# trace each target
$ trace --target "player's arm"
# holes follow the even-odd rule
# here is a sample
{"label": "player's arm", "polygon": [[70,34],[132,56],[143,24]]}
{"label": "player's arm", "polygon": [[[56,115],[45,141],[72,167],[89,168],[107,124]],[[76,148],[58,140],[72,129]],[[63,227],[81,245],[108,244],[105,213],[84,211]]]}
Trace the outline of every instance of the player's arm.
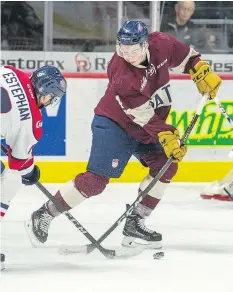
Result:
{"label": "player's arm", "polygon": [[9,166],[11,169],[18,170],[22,176],[22,180],[23,184],[28,185],[32,185],[36,183],[39,179],[40,177],[40,171],[38,167],[39,166],[34,165],[34,157],[32,151],[32,146],[28,147],[27,142],[26,136],[20,135],[16,136],[15,135],[15,139],[11,139],[10,143],[8,143],[8,160]]}
{"label": "player's arm", "polygon": [[214,72],[212,70],[209,64],[205,61],[200,59],[200,54],[190,47],[178,41],[171,36],[164,34],[164,37],[167,38],[167,43],[169,59],[170,67],[175,67],[180,69],[182,73],[189,73],[192,79],[195,83],[197,87],[199,92],[203,95],[203,94],[208,93],[212,99],[215,98],[221,84],[221,78]]}

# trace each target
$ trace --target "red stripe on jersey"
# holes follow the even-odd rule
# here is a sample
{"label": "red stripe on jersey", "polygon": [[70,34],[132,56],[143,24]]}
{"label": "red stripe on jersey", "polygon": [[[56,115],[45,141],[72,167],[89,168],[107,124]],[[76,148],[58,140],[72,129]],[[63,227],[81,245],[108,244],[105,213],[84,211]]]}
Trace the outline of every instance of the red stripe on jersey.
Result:
{"label": "red stripe on jersey", "polygon": [[34,92],[31,82],[27,74],[23,71],[19,70],[12,66],[4,66],[4,67],[12,70],[17,76],[26,94],[27,99],[28,99],[32,116],[32,120],[33,132],[35,138],[38,142],[41,138],[42,134],[42,115],[38,106],[36,102],[36,98]]}
{"label": "red stripe on jersey", "polygon": [[4,217],[5,215],[5,213],[4,212],[0,212],[0,217]]}
{"label": "red stripe on jersey", "polygon": [[18,170],[23,170],[28,168],[32,165],[34,161],[34,157],[33,157],[30,159],[18,159],[14,157],[11,155],[12,151],[10,147],[8,146],[7,145],[8,149],[8,160],[9,166],[11,169]]}

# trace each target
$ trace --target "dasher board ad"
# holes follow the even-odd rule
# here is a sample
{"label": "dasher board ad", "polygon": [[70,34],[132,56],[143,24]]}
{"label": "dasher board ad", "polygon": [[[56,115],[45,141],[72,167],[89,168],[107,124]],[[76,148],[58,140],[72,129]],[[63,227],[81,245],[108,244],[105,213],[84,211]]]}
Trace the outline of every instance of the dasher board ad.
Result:
{"label": "dasher board ad", "polygon": [[[108,63],[113,55],[113,53],[101,53],[69,52],[66,53],[62,52],[49,52],[13,51],[1,51],[1,66],[6,65],[11,65],[19,69],[30,71],[35,70],[42,66],[47,65],[53,65],[57,67],[60,71],[67,72],[106,72]],[[202,59],[207,60],[210,64],[213,70],[218,73],[225,73],[229,74],[233,73],[233,55],[221,55],[212,54],[208,55],[202,55]],[[170,73],[180,73],[176,69],[172,69]]]}

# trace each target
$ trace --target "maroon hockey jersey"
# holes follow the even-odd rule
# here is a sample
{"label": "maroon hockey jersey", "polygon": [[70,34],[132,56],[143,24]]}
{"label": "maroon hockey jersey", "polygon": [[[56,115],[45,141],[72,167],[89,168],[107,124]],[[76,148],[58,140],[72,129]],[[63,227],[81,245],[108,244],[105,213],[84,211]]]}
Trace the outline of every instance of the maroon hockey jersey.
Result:
{"label": "maroon hockey jersey", "polygon": [[169,68],[173,68],[178,67],[182,73],[187,73],[200,59],[200,54],[193,49],[181,43],[171,36],[164,33],[155,32],[149,35],[148,41],[149,45],[147,56],[149,63],[147,67],[140,65],[136,67],[125,61],[122,57],[115,53],[110,62],[107,70],[109,81],[107,90],[95,109],[95,114],[105,116],[113,120],[126,130],[130,136],[141,142],[146,144],[156,142],[158,132],[175,129],[165,122],[170,110],[172,103],[172,97],[170,87]]}

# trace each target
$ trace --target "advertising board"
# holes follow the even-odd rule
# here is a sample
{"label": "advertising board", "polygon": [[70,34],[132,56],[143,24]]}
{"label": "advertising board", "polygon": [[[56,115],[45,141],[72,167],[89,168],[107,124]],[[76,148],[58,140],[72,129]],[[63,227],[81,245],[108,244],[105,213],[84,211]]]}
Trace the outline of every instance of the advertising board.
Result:
{"label": "advertising board", "polygon": [[[56,52],[18,51],[1,51],[1,66],[6,65],[11,65],[15,67],[23,70],[30,71],[37,69],[44,65],[54,65],[60,70],[64,72],[106,72],[108,63],[112,57],[113,53],[102,53],[68,52]],[[224,73],[229,74],[233,73],[233,55],[209,54],[211,55],[202,55],[202,59],[207,60],[210,64],[213,70],[218,73]],[[176,69],[172,69],[170,73],[180,73]]]}

